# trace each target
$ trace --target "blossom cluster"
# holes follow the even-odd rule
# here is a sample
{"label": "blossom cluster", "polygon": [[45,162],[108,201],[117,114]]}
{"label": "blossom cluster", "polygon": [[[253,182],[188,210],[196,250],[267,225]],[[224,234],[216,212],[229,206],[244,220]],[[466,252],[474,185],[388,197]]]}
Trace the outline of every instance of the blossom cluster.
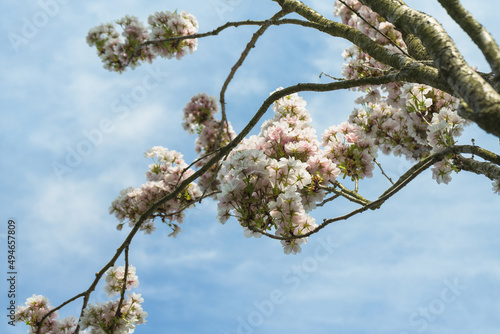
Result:
{"label": "blossom cluster", "polygon": [[[147,312],[143,311],[141,304],[144,301],[140,294],[132,293],[128,293],[120,303],[120,298],[101,303],[94,303],[87,306],[84,311],[79,323],[82,330],[89,328],[89,334],[126,333],[132,333],[137,325],[144,324],[147,316]],[[110,298],[121,293],[124,284],[126,284],[126,289],[129,290],[133,287],[137,287],[139,283],[136,273],[135,267],[129,266],[127,270],[127,276],[126,280],[124,279],[125,273],[125,267],[121,267],[114,266],[107,270],[105,279],[106,283],[103,289]],[[117,317],[117,310],[120,305],[120,311]]]}
{"label": "blossom cluster", "polygon": [[117,267],[116,265],[106,271],[106,277],[105,279],[106,283],[103,289],[110,298],[120,294],[122,291],[124,284],[126,284],[126,290],[129,290],[133,287],[137,287],[139,284],[138,278],[136,274],[136,268],[133,266],[128,266],[127,271],[127,277],[125,281],[125,267],[123,266]]}
{"label": "blossom cluster", "polygon": [[243,229],[246,237],[261,237],[260,231],[274,231],[275,235],[291,239],[281,241],[285,254],[301,252],[301,243],[307,242],[307,238],[293,238],[310,232],[317,226],[314,218],[307,214],[326,194],[318,187],[333,182],[341,172],[332,161],[326,158],[325,153],[321,149],[313,128],[308,124],[311,120],[308,112],[305,108],[305,101],[296,94],[292,94],[275,101],[273,107],[275,114],[274,118],[265,122],[261,128],[261,133],[242,141],[230,155],[230,158],[222,163],[222,167],[218,177],[221,183],[221,192],[218,196],[218,220],[223,224],[232,216],[236,217]]}
{"label": "blossom cluster", "polygon": [[105,68],[111,71],[122,72],[128,67],[133,68],[139,65],[140,61],[151,63],[156,56],[181,59],[188,52],[193,53],[197,48],[197,39],[176,39],[165,41],[165,39],[192,35],[198,31],[198,24],[196,19],[192,14],[182,11],[181,13],[165,11],[150,15],[148,19],[149,27],[147,27],[134,16],[127,16],[115,22],[122,28],[121,36],[113,23],[102,24],[91,29],[87,36],[87,43],[91,46],[95,46]]}
{"label": "blossom cluster", "polygon": [[[17,306],[15,314],[15,322],[22,322],[29,326],[29,330],[28,333],[33,334],[37,332],[39,328],[39,323],[45,315],[50,312],[53,308],[50,304],[48,298],[41,295],[33,295],[27,299],[24,306]],[[63,319],[58,319],[59,315],[57,311],[54,311],[45,319],[40,330],[41,333],[62,334],[68,334],[73,333],[77,325],[76,319],[72,316],[67,317]]]}
{"label": "blossom cluster", "polygon": [[[155,162],[149,166],[149,170],[146,174],[147,182],[139,188],[130,187],[121,191],[119,197],[112,202],[110,209],[110,213],[115,215],[120,222],[128,221],[131,227],[135,225],[139,220],[140,216],[154,204],[161,199],[170,193],[182,182],[195,172],[184,162],[182,154],[156,145],[145,153],[145,157],[150,158],[157,158]],[[184,211],[186,208],[191,207],[197,198],[201,196],[201,191],[196,183],[191,183],[185,188],[174,198],[162,204],[155,212],[151,218],[142,223],[140,229],[148,235],[156,229],[153,219],[158,216],[163,222],[168,223],[173,230],[171,236],[176,236],[180,231],[178,224],[182,223],[185,216]],[[121,229],[124,223],[120,223],[117,228]]]}
{"label": "blossom cluster", "polygon": [[[411,160],[418,160],[455,143],[467,122],[457,115],[458,100],[450,95],[437,89],[425,85],[409,83],[392,83],[376,87],[372,86],[356,88],[365,94],[356,101],[363,107],[356,108],[350,117],[349,122],[361,127],[361,131],[368,137],[373,139],[375,144],[385,153],[392,153],[398,156],[402,155]],[[359,30],[380,44],[396,52],[407,49],[401,34],[396,30],[394,26],[357,0],[344,1],[367,21],[361,19],[347,7],[338,1],[335,4],[334,14],[341,16],[342,22]],[[388,66],[375,60],[360,50],[356,45],[347,49],[344,53],[345,64],[343,74],[348,79],[379,76],[391,70]],[[433,177],[439,183],[448,183],[451,179],[451,172],[455,169],[449,156],[432,167]],[[391,39],[391,43],[381,32]],[[398,46],[401,50],[397,49],[394,44]]]}
{"label": "blossom cluster", "polygon": [[[390,43],[384,35],[395,41],[400,46],[405,46],[404,42],[402,39],[402,35],[394,26],[368,7],[364,5],[358,0],[344,0],[344,3],[353,9],[357,13],[355,13],[350,9],[339,1],[335,1],[334,8],[334,15],[340,17],[343,23],[355,28],[374,40],[383,45],[386,45]],[[376,26],[375,30],[372,26]],[[363,18],[362,20],[359,16]]]}
{"label": "blossom cluster", "polygon": [[137,325],[144,324],[148,313],[142,310],[141,303],[144,301],[140,294],[130,293],[124,298],[120,308],[121,315],[117,320],[116,316],[117,310],[120,300],[119,298],[115,300],[102,303],[95,303],[90,305],[84,310],[84,314],[80,321],[80,325],[82,329],[90,329],[89,334],[123,333],[132,333]]}
{"label": "blossom cluster", "polygon": [[197,133],[199,134],[205,126],[206,126],[213,120],[214,116],[219,110],[218,102],[215,97],[209,96],[205,93],[199,93],[192,97],[190,101],[186,105],[183,111],[184,112],[183,119],[183,127],[187,132],[192,134]]}
{"label": "blossom cluster", "polygon": [[344,122],[338,126],[332,126],[325,131],[322,137],[322,144],[326,151],[326,157],[336,163],[344,175],[356,179],[373,176],[372,172],[374,168],[374,160],[377,156],[378,147],[375,144],[375,140],[365,135],[360,126],[348,122]]}
{"label": "blossom cluster", "polygon": [[[228,144],[236,135],[230,123],[225,124],[220,120],[215,119],[214,116],[219,110],[218,102],[215,97],[209,96],[205,93],[201,93],[192,97],[190,102],[184,107],[183,127],[188,133],[193,134],[197,132],[198,136],[195,143],[195,150],[198,154],[198,159],[195,164],[195,168],[200,168],[209,161],[212,156],[208,154]],[[216,176],[217,172],[220,168],[220,164],[215,164],[199,178],[197,184],[203,192],[208,191],[216,191],[220,190],[220,183]]]}
{"label": "blossom cluster", "polygon": [[[406,45],[400,32],[390,23],[366,6],[362,5],[359,0],[346,0],[345,3],[357,12],[355,13],[341,2],[336,1],[334,7],[334,15],[339,16],[344,24],[348,25],[360,31],[378,43],[395,52],[401,52],[400,49],[405,49]],[[348,48],[343,52],[343,56],[346,61],[342,73],[345,78],[350,79],[379,76],[383,75],[390,67],[376,60],[369,55],[365,53],[357,46],[353,46]],[[357,88],[362,91],[363,87]],[[362,20],[359,16],[363,17]]]}
{"label": "blossom cluster", "polygon": [[[117,309],[120,299],[109,301],[102,303],[94,303],[85,308],[83,315],[79,322],[72,316],[60,319],[57,311],[52,312],[44,321],[40,330],[41,333],[52,334],[69,334],[74,333],[78,324],[82,330],[78,333],[99,334],[115,333],[120,334],[132,333],[137,325],[145,323],[147,312],[144,312],[141,306],[143,299],[140,294],[131,293],[126,296],[123,300],[120,308],[121,312],[120,317],[116,317]],[[39,323],[46,314],[50,312],[53,308],[50,304],[48,298],[41,295],[34,295],[27,299],[24,306],[17,306],[15,314],[15,322],[23,322],[30,327],[29,333],[34,334],[39,328]],[[106,272],[106,284],[103,290],[111,297],[120,293],[124,283],[124,274],[125,270],[123,266],[118,267],[114,266]],[[127,291],[132,287],[137,287],[139,283],[133,266],[129,266],[126,284]]]}
{"label": "blossom cluster", "polygon": [[[356,108],[348,120],[361,127],[364,133],[374,139],[376,144],[385,154],[392,153],[398,156],[402,155],[411,160],[417,160],[440,148],[454,144],[454,137],[461,135],[465,121],[456,114],[457,100],[448,94],[428,86],[417,84],[403,84],[399,91],[399,99],[395,101],[382,95],[378,89],[371,87],[369,93],[357,100],[362,104],[362,108]],[[440,123],[439,127],[432,125]],[[441,122],[445,117],[447,121]]]}
{"label": "blossom cluster", "polygon": [[500,195],[500,179],[497,179],[492,182],[492,189],[494,193]]}

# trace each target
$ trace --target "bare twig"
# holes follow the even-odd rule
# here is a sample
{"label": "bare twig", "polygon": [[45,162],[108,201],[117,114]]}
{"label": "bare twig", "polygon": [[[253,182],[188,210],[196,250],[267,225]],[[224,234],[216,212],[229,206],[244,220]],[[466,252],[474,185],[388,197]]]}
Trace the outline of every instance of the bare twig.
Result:
{"label": "bare twig", "polygon": [[213,192],[203,194],[198,198],[197,198],[187,202],[189,203],[183,206],[178,210],[167,214],[155,215],[153,213],[152,217],[155,218],[157,217],[162,218],[179,215],[181,213],[192,206],[195,202],[201,203],[203,199],[210,197],[216,194],[220,193],[220,191],[211,191]]}
{"label": "bare twig", "polygon": [[319,78],[323,77],[321,76],[324,75],[334,80],[339,81],[343,81],[347,79],[343,78],[336,78],[326,73],[322,72],[321,72],[319,76]]}
{"label": "bare twig", "polygon": [[[339,182],[338,181],[334,181],[333,183],[334,187],[319,186],[319,188],[336,194],[337,195],[342,196],[348,200],[356,203],[362,205],[366,205],[370,203],[370,201],[366,199],[357,193],[357,190],[354,191],[350,190],[343,185]],[[341,189],[340,190],[336,189],[337,187]]]}
{"label": "bare twig", "polygon": [[325,199],[320,203],[315,206],[320,207],[321,207],[330,202],[341,196],[341,194],[339,193],[336,194],[330,197]]}
{"label": "bare twig", "polygon": [[391,184],[395,184],[394,183],[390,177],[388,176],[387,175],[384,171],[380,163],[375,159],[374,160],[374,161],[379,168],[383,176],[384,176],[388,179]]}
{"label": "bare twig", "polygon": [[196,159],[192,162],[185,168],[183,170],[181,173],[179,178],[176,184],[176,188],[177,187],[184,174],[193,166],[200,161],[211,155],[212,155],[218,152],[221,148],[218,148]]}
{"label": "bare twig", "polygon": [[272,23],[281,18],[288,13],[282,10],[277,13],[269,20],[265,21],[265,22],[253,35],[251,39],[248,43],[237,62],[233,66],[221,89],[220,93],[221,115],[221,126],[216,140],[213,147],[217,147],[222,137],[222,134],[225,128],[229,137],[229,132],[226,112],[225,107],[225,93],[238,68],[242,65],[252,48],[254,48],[257,41],[260,36],[262,36]]}

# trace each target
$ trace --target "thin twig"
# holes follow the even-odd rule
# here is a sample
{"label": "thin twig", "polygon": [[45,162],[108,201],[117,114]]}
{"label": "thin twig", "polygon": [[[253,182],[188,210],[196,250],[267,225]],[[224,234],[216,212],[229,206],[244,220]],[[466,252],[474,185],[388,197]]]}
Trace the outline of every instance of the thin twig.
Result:
{"label": "thin twig", "polygon": [[187,202],[189,203],[185,205],[178,210],[177,211],[165,214],[156,214],[158,215],[153,214],[151,218],[164,218],[173,216],[178,215],[184,211],[192,206],[195,202],[201,203],[203,199],[210,197],[221,192],[222,191],[213,191],[207,194],[205,193],[197,199],[193,200]]}
{"label": "thin twig", "polygon": [[383,176],[385,176],[389,181],[393,186],[394,184],[394,183],[390,177],[385,173],[380,163],[375,159],[373,161],[376,163],[380,170]]}
{"label": "thin twig", "polygon": [[[222,166],[222,163],[220,162],[215,165],[216,167],[216,169],[211,177],[209,182],[202,194],[201,198],[200,197],[199,203],[201,203],[201,200],[205,195],[211,187],[211,186],[215,181]],[[227,155],[221,160],[223,161],[227,159]],[[215,191],[211,194],[219,193],[219,191],[215,192]]]}
{"label": "thin twig", "polygon": [[[338,181],[334,181],[334,187],[320,186],[319,187],[319,188],[336,194],[343,197],[352,202],[362,205],[366,205],[370,203],[371,202],[360,195],[355,191],[352,191],[348,189]],[[340,190],[337,190],[336,187],[340,188]]]}
{"label": "thin twig", "polygon": [[281,18],[288,13],[280,9],[280,11],[271,17],[271,19],[266,21],[253,35],[251,39],[247,44],[244,50],[241,54],[239,59],[233,66],[222,87],[220,93],[221,115],[221,126],[215,142],[213,147],[217,147],[222,138],[224,127],[229,137],[229,126],[226,113],[225,106],[225,94],[228,87],[236,72],[242,65],[252,48],[254,48],[256,43],[258,39],[269,27],[273,22]]}
{"label": "thin twig", "polygon": [[262,25],[266,23],[266,21],[262,21],[246,20],[247,21],[229,22],[209,32],[192,34],[191,35],[177,36],[161,39],[152,40],[144,42],[134,48],[126,64],[124,64],[124,68],[128,66],[133,58],[140,54],[142,48],[149,45],[154,45],[161,44],[166,42],[179,41],[190,39],[202,38],[211,36],[215,36],[224,30],[231,27],[236,27],[250,25]]}
{"label": "thin twig", "polygon": [[332,79],[333,80],[339,81],[343,81],[347,79],[343,78],[337,78],[330,75],[324,72],[321,72],[319,76],[319,78],[323,77],[321,76],[324,75]]}
{"label": "thin twig", "polygon": [[320,207],[321,207],[330,202],[341,196],[341,193],[338,193],[330,197],[325,199],[320,203],[315,206]]}

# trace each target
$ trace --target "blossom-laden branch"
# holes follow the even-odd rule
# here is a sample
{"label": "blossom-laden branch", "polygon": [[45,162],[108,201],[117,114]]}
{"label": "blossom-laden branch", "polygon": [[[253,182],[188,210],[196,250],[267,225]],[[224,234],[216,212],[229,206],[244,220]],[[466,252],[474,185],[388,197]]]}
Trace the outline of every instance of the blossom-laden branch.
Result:
{"label": "blossom-laden branch", "polygon": [[[89,327],[101,329],[105,333],[127,333],[134,329],[136,325],[144,323],[148,313],[143,311],[140,305],[143,301],[139,294],[128,294],[127,298],[121,297],[117,300],[104,303],[87,306],[89,297],[104,274],[106,274],[106,284],[103,289],[110,297],[130,289],[138,286],[139,282],[135,273],[135,268],[126,264],[127,268],[113,266],[118,257],[129,246],[128,237],[109,263],[96,274],[96,278],[89,289],[68,300],[57,307],[53,308],[46,297],[34,295],[26,301],[25,306],[18,306],[16,310],[16,321],[22,321],[31,327],[31,331],[38,334],[47,333],[79,333],[80,328],[84,329]],[[81,316],[78,321],[72,316],[59,320],[57,311],[80,297],[84,297]],[[128,255],[125,262],[128,263]]]}
{"label": "blossom-laden branch", "polygon": [[[464,163],[471,167],[471,171],[478,172],[482,174],[487,174],[491,175],[493,179],[499,180],[500,172],[500,166],[493,162],[500,162],[500,156],[476,146],[464,145],[458,145],[449,147],[424,159],[413,166],[398,179],[399,180],[378,197],[378,199],[368,203],[363,206],[344,215],[333,218],[323,220],[323,223],[312,230],[299,236],[282,237],[273,235],[261,230],[255,228],[251,228],[255,233],[259,233],[273,239],[290,241],[295,239],[308,237],[313,234],[317,233],[326,226],[332,223],[348,219],[357,214],[370,210],[379,209],[387,200],[393,196],[424,171],[434,164],[450,154],[469,153],[477,154],[489,160],[491,159],[492,163],[482,163],[469,159]],[[477,164],[481,165],[478,171],[474,168]],[[498,183],[497,184],[496,192],[499,192]],[[462,161],[464,158],[458,158]]]}
{"label": "blossom-laden branch", "polygon": [[[199,158],[189,166],[178,152],[157,145],[144,154],[153,161],[146,174],[146,183],[139,188],[126,188],[112,204],[110,210],[121,222],[127,221],[132,229],[109,262],[98,272],[90,288],[53,309],[45,297],[35,295],[16,311],[16,320],[25,322],[36,333],[68,331],[90,328],[104,333],[130,333],[139,324],[144,323],[147,313],[142,311],[140,295],[124,293],[139,284],[134,268],[127,262],[130,243],[139,230],[150,233],[155,230],[154,221],[156,217],[171,227],[173,238],[179,233],[185,210],[207,197],[218,200],[218,220],[223,223],[233,216],[243,228],[245,237],[265,236],[280,240],[285,254],[297,254],[308,237],[332,223],[381,206],[422,172],[432,166],[433,176],[438,183],[449,183],[452,171],[467,170],[484,175],[493,180],[493,191],[500,194],[500,156],[476,146],[456,145],[456,140],[467,123],[458,113],[481,123],[485,117],[468,117],[469,106],[478,115],[478,107],[486,107],[497,98],[486,89],[458,87],[465,82],[445,76],[461,64],[469,71],[447,36],[435,37],[443,29],[436,24],[409,26],[416,20],[428,19],[395,0],[362,0],[368,7],[356,0],[336,2],[335,11],[344,23],[332,22],[297,0],[274,0],[283,8],[269,20],[230,22],[208,33],[198,34],[198,24],[194,16],[185,12],[158,12],[148,18],[149,29],[132,16],[116,21],[123,29],[122,38],[112,24],[102,25],[91,30],[86,41],[93,45],[109,70],[120,72],[138,65],[140,61],[151,62],[156,56],[180,59],[197,48],[196,38],[218,35],[224,29],[246,25],[260,26],[231,70],[220,92],[222,120],[213,118],[219,108],[215,99],[204,93],[195,95],[184,109],[184,128],[191,133],[197,133],[196,148]],[[303,83],[277,90],[267,97],[242,131],[237,136],[227,119],[225,108],[225,91],[257,40],[270,25],[292,24],[314,29],[353,42],[354,46],[343,52],[346,63],[342,80],[325,84]],[[355,109],[347,121],[327,129],[318,140],[305,102],[297,93],[304,91],[326,92],[340,89],[356,89],[364,93],[357,101],[361,107]],[[359,194],[359,182],[372,175],[379,150],[387,154],[391,153],[418,162],[373,202]],[[308,212],[341,196],[362,206],[342,216],[323,220],[319,226]],[[58,321],[57,310],[80,297],[84,298],[79,322],[72,317]],[[105,274],[107,296],[119,295],[118,299],[100,304],[88,305],[90,295]],[[260,134],[245,138],[271,106],[275,116],[262,124]],[[468,95],[472,92],[494,98],[482,104]],[[354,181],[354,190],[350,190],[337,180],[341,176]],[[444,42],[447,49],[443,56],[436,53],[436,41]],[[281,19],[288,12],[295,12],[307,20]],[[472,153],[487,161],[482,162],[462,157],[461,153]],[[114,264],[125,251],[125,266],[118,267]],[[480,46],[489,41],[482,36],[479,45],[485,53],[490,49]],[[408,50],[406,41],[422,50]],[[484,110],[490,116],[495,114],[494,108]],[[401,15],[408,15],[408,22],[404,22]]]}
{"label": "blossom-laden branch", "polygon": [[[273,93],[265,100],[260,108],[241,133],[215,153],[213,157],[204,163],[197,172],[185,174],[189,171],[188,166],[182,161],[182,157],[174,151],[170,152],[159,149],[150,151],[145,155],[160,158],[159,162],[164,163],[163,167],[158,163],[152,165],[149,175],[153,176],[172,167],[177,163],[179,167],[176,168],[177,178],[170,178],[175,184],[175,188],[166,195],[152,204],[141,214],[134,213],[133,228],[107,264],[98,272],[90,287],[85,291],[66,301],[57,307],[48,309],[48,301],[44,297],[38,296],[28,299],[27,304],[31,305],[37,309],[47,309],[38,319],[22,314],[27,308],[20,307],[16,313],[16,321],[23,321],[37,329],[37,333],[41,333],[44,327],[54,325],[58,310],[81,297],[84,297],[79,323],[73,317],[59,321],[60,326],[65,326],[69,328],[80,328],[82,323],[86,327],[101,323],[98,318],[90,319],[91,314],[97,314],[95,310],[96,305],[91,308],[87,308],[90,296],[101,279],[115,263],[126,248],[128,248],[133,238],[139,230],[150,232],[154,230],[150,220],[162,205],[180,195],[195,180],[204,174],[232,150],[250,131],[257,123],[273,102],[288,95],[302,91],[328,91],[352,88],[361,85],[373,85],[391,82],[397,79],[397,75],[393,74],[382,77],[374,78],[363,78],[335,83],[321,84],[298,84]],[[172,219],[181,217],[181,213],[193,203],[193,198],[200,198],[196,196],[183,196],[187,204],[179,206],[180,210],[174,210],[163,215]],[[134,303],[141,302],[141,298],[136,296],[132,298]],[[173,236],[179,232],[175,224]],[[143,316],[138,318],[141,322],[145,320]]]}
{"label": "blossom-laden branch", "polygon": [[[116,310],[114,317],[114,319],[118,319],[122,316],[122,312],[121,307],[125,298],[125,293],[127,286],[127,279],[123,279],[123,283],[121,288],[119,301]],[[129,274],[129,245],[127,245],[124,250],[125,265],[124,274],[123,278],[127,278]],[[118,326],[118,322],[115,322],[111,329],[113,333],[116,329],[117,324]]]}

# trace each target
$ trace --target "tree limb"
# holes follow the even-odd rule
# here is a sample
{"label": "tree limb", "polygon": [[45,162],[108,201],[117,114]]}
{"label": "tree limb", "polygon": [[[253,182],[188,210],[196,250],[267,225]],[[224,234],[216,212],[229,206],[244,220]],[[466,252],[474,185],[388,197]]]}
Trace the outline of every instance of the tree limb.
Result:
{"label": "tree limb", "polygon": [[472,158],[466,158],[458,154],[453,160],[454,165],[459,168],[479,175],[483,175],[487,177],[492,180],[500,179],[500,167],[494,163],[477,161]]}
{"label": "tree limb", "polygon": [[466,63],[453,41],[441,25],[435,19],[428,15],[401,4],[394,0],[359,0],[397,27],[413,33],[420,39],[432,58],[441,75],[453,89],[455,96],[462,98],[473,112],[466,112],[467,108],[461,108],[461,116],[475,122],[486,131],[500,137],[500,95],[477,73]]}
{"label": "tree limb", "polygon": [[497,78],[500,76],[500,49],[496,42],[488,31],[462,6],[458,0],[438,0],[448,13],[460,26],[469,36],[482,52]]}

